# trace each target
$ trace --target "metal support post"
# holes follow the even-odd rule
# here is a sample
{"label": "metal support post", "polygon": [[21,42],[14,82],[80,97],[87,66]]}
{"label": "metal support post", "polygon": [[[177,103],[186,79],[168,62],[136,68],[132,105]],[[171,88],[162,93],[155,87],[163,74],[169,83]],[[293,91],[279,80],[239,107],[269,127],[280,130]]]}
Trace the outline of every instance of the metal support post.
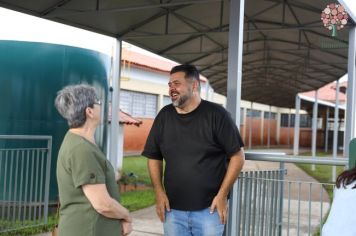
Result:
{"label": "metal support post", "polygon": [[[229,35],[228,62],[228,70],[227,93],[227,109],[231,114],[236,123],[237,127],[240,127],[240,113],[241,91],[242,68],[243,38],[244,14],[245,0],[231,0],[230,2]],[[231,197],[229,203],[229,214],[228,221],[226,229],[226,235],[233,236],[237,235],[237,231],[239,228],[237,225],[239,215],[236,212],[238,200],[237,182],[235,182],[232,191]]]}
{"label": "metal support post", "polygon": [[250,111],[249,126],[249,148],[251,151],[252,147],[252,134],[253,118],[253,104],[251,101]]}
{"label": "metal support post", "polygon": [[325,131],[325,151],[327,154],[328,150],[328,132],[329,116],[329,107],[327,107],[326,110],[326,116]]}
{"label": "metal support post", "polygon": [[264,125],[265,115],[265,111],[262,111],[261,114],[261,126],[260,139],[262,147],[264,143],[264,136],[263,138],[264,134]]}
{"label": "metal support post", "polygon": [[[338,139],[338,135],[339,117],[339,89],[340,91],[339,84],[339,80],[337,80],[336,83],[335,102],[334,118],[333,137],[333,158],[335,158],[337,157]],[[332,181],[335,182],[336,180],[336,166],[333,166],[332,169]]]}
{"label": "metal support post", "polygon": [[114,53],[113,64],[113,69],[112,84],[111,86],[113,90],[112,93],[111,116],[111,129],[109,133],[110,135],[110,150],[108,154],[108,159],[111,163],[115,169],[121,169],[122,165],[123,157],[118,155],[119,151],[119,139],[118,141],[119,133],[119,104],[120,80],[121,58],[121,48],[122,44],[120,40],[117,39]]}
{"label": "metal support post", "polygon": [[293,154],[295,156],[297,156],[299,152],[299,138],[300,120],[300,115],[301,99],[298,94],[296,96],[295,115],[294,133],[294,137]]}
{"label": "metal support post", "polygon": [[[315,158],[316,156],[317,137],[317,127],[318,109],[318,90],[315,90],[315,99],[313,107],[313,111],[312,126],[312,157]],[[311,169],[312,169],[313,172],[315,169],[315,165],[313,164]]]}
{"label": "metal support post", "polygon": [[210,88],[209,83],[207,80],[205,83],[205,98],[208,102],[209,98],[209,86]]}
{"label": "metal support post", "polygon": [[281,126],[280,128],[281,124],[281,113],[278,111],[276,114],[277,123],[276,126],[276,141],[279,146],[280,144],[280,130]]}
{"label": "metal support post", "polygon": [[272,121],[271,116],[271,106],[269,106],[269,115],[268,126],[268,130],[267,134],[268,132],[267,139],[267,148],[270,148],[270,141],[271,131],[270,133],[271,129],[271,119]]}
{"label": "metal support post", "polygon": [[356,28],[354,27],[349,30],[349,39],[348,68],[348,75],[347,96],[346,119],[345,133],[344,146],[344,156],[347,157],[349,156],[349,144],[352,139],[356,137],[356,109],[356,89],[355,72],[356,54],[355,56],[356,44]]}
{"label": "metal support post", "polygon": [[247,120],[246,122],[247,116],[247,108],[243,108],[243,137],[242,137],[245,144],[246,142],[246,132]]}
{"label": "metal support post", "polygon": [[289,109],[288,118],[288,135],[287,139],[288,147],[290,147],[291,143],[290,144],[290,139],[291,125],[291,109]]}

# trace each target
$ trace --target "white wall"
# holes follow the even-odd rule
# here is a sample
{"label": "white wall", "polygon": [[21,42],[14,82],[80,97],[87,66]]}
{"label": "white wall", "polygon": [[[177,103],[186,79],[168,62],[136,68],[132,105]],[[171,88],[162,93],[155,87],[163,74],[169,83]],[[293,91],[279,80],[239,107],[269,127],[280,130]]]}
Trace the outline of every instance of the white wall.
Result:
{"label": "white wall", "polygon": [[[167,72],[154,71],[150,69],[141,68],[134,65],[127,66],[127,64],[122,66],[121,79],[120,85],[121,89],[147,93],[154,94],[158,95],[158,111],[162,108],[163,101],[163,96],[169,96],[168,91],[169,73]],[[226,97],[216,93],[214,91],[209,84],[208,93],[208,100],[223,105],[225,108],[226,104]],[[206,91],[207,91],[205,82],[201,82],[201,97],[206,100]]]}
{"label": "white wall", "polygon": [[[162,108],[163,101],[163,96],[168,96],[168,88],[169,76],[168,72],[154,71],[150,69],[141,68],[134,65],[127,66],[127,64],[122,67],[121,82],[121,89],[129,90],[139,92],[154,94],[158,95],[158,111]],[[209,84],[208,95],[208,100],[219,104],[226,107],[226,97],[220,94],[214,92],[213,88]],[[272,106],[270,111],[278,114],[291,112],[292,114],[295,113],[295,109],[284,108]],[[261,111],[262,112],[269,112],[269,106],[264,104],[258,103],[252,103],[252,109]],[[206,100],[206,83],[201,81],[201,97]],[[251,109],[251,102],[243,100],[241,100],[241,108]],[[306,114],[307,112],[301,109],[300,114]]]}

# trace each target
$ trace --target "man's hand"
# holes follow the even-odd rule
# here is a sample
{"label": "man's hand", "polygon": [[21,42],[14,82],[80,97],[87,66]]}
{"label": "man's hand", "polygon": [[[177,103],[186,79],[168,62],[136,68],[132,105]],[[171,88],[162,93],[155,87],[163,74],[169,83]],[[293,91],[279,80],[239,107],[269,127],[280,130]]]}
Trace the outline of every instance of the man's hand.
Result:
{"label": "man's hand", "polygon": [[170,207],[168,198],[165,192],[163,191],[159,191],[161,192],[156,193],[156,211],[158,216],[162,223],[165,221],[165,210],[170,211]]}
{"label": "man's hand", "polygon": [[125,220],[121,220],[122,228],[122,235],[125,236],[131,233],[133,229],[132,226],[132,222],[127,221]]}
{"label": "man's hand", "polygon": [[154,187],[156,199],[156,211],[158,216],[162,223],[163,222],[165,221],[165,214],[166,210],[170,212],[170,207],[168,198],[166,194],[162,185],[162,181],[163,161],[161,160],[148,159],[148,168],[150,175],[152,183]]}
{"label": "man's hand", "polygon": [[237,178],[241,170],[244,163],[244,152],[242,147],[239,151],[231,156],[225,176],[218,193],[213,200],[210,209],[210,210],[212,214],[216,208],[222,224],[225,224],[227,220],[228,211],[227,196],[230,190]]}
{"label": "man's hand", "polygon": [[228,209],[227,198],[225,197],[220,197],[218,194],[213,200],[213,201],[210,207],[210,213],[212,214],[215,210],[216,209],[218,213],[220,220],[222,224],[226,224],[227,218]]}

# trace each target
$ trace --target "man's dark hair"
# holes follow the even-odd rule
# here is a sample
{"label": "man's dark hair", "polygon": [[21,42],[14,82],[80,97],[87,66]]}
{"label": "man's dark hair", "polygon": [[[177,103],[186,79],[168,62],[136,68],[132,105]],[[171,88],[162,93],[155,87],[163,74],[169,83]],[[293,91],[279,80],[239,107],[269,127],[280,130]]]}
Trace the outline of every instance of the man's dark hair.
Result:
{"label": "man's dark hair", "polygon": [[199,88],[200,90],[200,77],[199,72],[195,66],[187,64],[182,64],[184,65],[178,65],[174,67],[171,69],[170,74],[173,74],[179,72],[184,72],[185,74],[185,79],[190,79],[194,80],[194,79],[198,81]]}

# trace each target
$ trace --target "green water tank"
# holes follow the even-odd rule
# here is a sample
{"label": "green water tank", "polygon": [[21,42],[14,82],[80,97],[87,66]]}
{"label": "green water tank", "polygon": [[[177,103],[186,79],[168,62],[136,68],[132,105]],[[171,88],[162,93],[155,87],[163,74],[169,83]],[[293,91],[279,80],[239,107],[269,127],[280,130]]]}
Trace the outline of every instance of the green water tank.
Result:
{"label": "green water tank", "polygon": [[[86,83],[94,86],[103,102],[102,117],[102,121],[106,120],[107,112],[108,82],[110,67],[110,60],[109,56],[95,51],[69,46],[45,43],[0,40],[0,135],[49,135],[53,137],[51,166],[50,189],[49,201],[56,201],[58,198],[58,192],[56,178],[56,163],[59,148],[63,138],[68,129],[66,121],[59,115],[54,106],[54,101],[57,91],[67,85],[82,83]],[[100,147],[105,148],[106,127],[103,121],[96,134]],[[10,142],[0,141],[0,148],[7,148],[11,147]],[[0,170],[0,179],[4,180],[5,170],[4,161]],[[5,199],[0,190],[0,201]],[[0,181],[0,189],[3,188],[4,181]],[[24,141],[21,142],[25,146],[29,144]],[[9,171],[5,174],[9,176]],[[16,174],[14,170],[12,175]]]}

